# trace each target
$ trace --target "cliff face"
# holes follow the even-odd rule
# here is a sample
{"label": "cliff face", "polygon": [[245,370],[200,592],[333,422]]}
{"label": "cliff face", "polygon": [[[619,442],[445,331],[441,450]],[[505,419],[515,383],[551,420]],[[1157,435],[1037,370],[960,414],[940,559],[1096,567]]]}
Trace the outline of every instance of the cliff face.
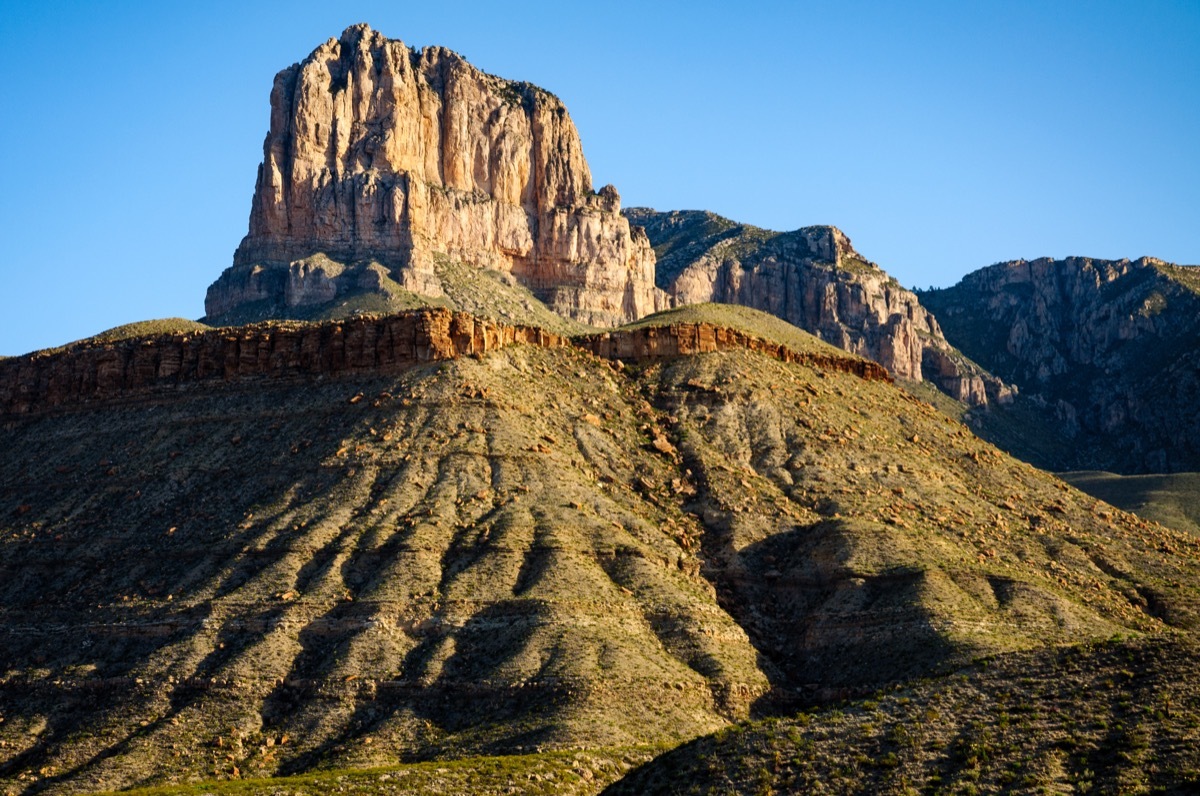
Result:
{"label": "cliff face", "polygon": [[[560,99],[536,87],[487,75],[444,47],[413,50],[360,24],[318,47],[306,60],[277,74],[271,96],[271,120],[252,206],[249,231],[236,252],[233,264],[208,291],[206,313],[215,318],[249,302],[318,303],[349,291],[372,289],[372,280],[344,264],[374,260],[385,265],[394,281],[414,292],[436,295],[441,291],[431,261],[436,253],[514,275],[554,310],[586,323],[611,326],[666,307],[665,296],[654,288],[654,258],[645,236],[632,231],[620,212],[620,198],[612,185],[594,193],[577,131]],[[335,262],[314,267],[302,261],[319,252]]]}
{"label": "cliff face", "polygon": [[1194,469],[1200,465],[1200,425],[1193,418],[1200,391],[1196,365],[1200,360],[1200,282],[1195,269],[1170,265],[1151,258],[1111,261],[1077,257],[1000,263],[972,273],[952,288],[921,293],[921,299],[937,314],[950,341],[999,377],[1013,381],[1053,418],[1071,445],[1057,465],[1065,469],[1106,469],[1123,472]]}
{"label": "cliff face", "polygon": [[837,354],[801,352],[738,330],[707,323],[677,323],[570,338],[535,327],[508,325],[442,309],[425,309],[384,317],[362,317],[320,324],[264,323],[231,330],[169,334],[85,346],[49,354],[38,353],[0,361],[0,417],[47,413],[56,409],[108,403],[165,392],[191,383],[249,378],[320,377],[351,373],[391,373],[426,363],[486,354],[515,343],[550,348],[574,347],[606,359],[638,362],[735,349],[758,352],[784,362],[798,363],[832,372],[849,373],[869,381],[892,381],[887,371],[872,361]]}
{"label": "cliff face", "polygon": [[662,212],[638,208],[627,210],[626,217],[646,230],[658,256],[658,284],[680,305],[711,301],[739,304],[767,311],[841,348],[880,362],[896,377],[912,381],[929,380],[956,399],[972,405],[1010,401],[1012,389],[960,356],[944,339],[936,319],[920,303],[916,296],[854,250],[848,237],[835,227],[815,226],[781,234],[736,223],[702,211]]}

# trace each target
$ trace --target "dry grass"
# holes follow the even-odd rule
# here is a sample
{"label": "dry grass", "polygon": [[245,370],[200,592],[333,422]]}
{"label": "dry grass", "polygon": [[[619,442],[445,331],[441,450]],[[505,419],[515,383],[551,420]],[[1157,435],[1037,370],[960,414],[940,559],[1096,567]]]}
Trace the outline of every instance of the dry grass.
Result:
{"label": "dry grass", "polygon": [[712,303],[700,303],[651,314],[619,328],[626,330],[683,323],[705,323],[741,330],[760,338],[780,343],[797,352],[831,355],[846,358],[856,358],[854,355],[835,347],[771,314],[755,309],[739,305]]}
{"label": "dry grass", "polygon": [[990,657],[945,678],[894,689],[864,700],[724,730],[667,753],[614,785],[604,794],[885,794],[1196,793],[1200,784],[1200,652],[1192,639],[1163,638],[1105,643]]}
{"label": "dry grass", "polygon": [[947,672],[978,656],[1196,624],[1198,541],[1117,511],[996,450],[896,386],[784,363],[742,350],[699,355],[643,367],[618,367],[575,350],[516,347],[399,374],[198,385],[138,402],[10,421],[0,432],[0,628],[4,629],[0,697],[0,788],[56,793],[377,766],[441,758],[679,743],[750,715],[791,710],[911,678]]}

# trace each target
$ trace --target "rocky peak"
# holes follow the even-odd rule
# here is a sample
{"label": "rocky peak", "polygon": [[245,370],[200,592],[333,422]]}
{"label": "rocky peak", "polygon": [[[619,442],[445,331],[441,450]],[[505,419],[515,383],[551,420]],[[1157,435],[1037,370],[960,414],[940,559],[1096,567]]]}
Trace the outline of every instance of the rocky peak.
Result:
{"label": "rocky peak", "polygon": [[1012,389],[960,355],[944,338],[936,319],[922,306],[915,295],[855,250],[848,236],[833,226],[809,226],[784,234],[742,224],[702,211],[661,212],[635,207],[624,212],[632,222],[645,228],[658,257],[657,284],[679,305],[713,301],[740,304],[767,311],[839,347],[880,362],[896,377],[910,381],[928,380],[958,400],[973,405],[1010,401]]}
{"label": "rocky peak", "polygon": [[[620,213],[619,195],[612,185],[595,194],[578,134],[563,103],[547,90],[482,73],[453,51],[436,46],[416,51],[363,25],[354,25],[276,76],[271,94],[271,119],[253,200],[248,233],[235,254],[234,263],[209,290],[205,311],[216,318],[252,301],[285,305],[284,286],[308,278],[298,263],[319,253],[341,264],[370,261],[384,264],[392,281],[409,290],[435,296],[441,293],[431,262],[438,254],[513,275],[556,311],[587,323],[614,325],[666,307],[666,297],[654,288],[654,257],[644,237],[635,236]],[[333,278],[321,272],[336,296],[363,288],[360,271],[351,267]]]}
{"label": "rocky peak", "polygon": [[797,231],[807,242],[810,250],[815,258],[836,263],[841,261],[844,255],[864,263],[868,262],[853,249],[849,238],[838,228],[831,226],[811,226],[802,228]]}

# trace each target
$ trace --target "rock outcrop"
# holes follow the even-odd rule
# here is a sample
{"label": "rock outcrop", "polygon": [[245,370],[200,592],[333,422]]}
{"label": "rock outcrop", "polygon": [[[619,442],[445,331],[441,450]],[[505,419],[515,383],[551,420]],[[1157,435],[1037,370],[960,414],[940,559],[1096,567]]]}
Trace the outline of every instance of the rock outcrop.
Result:
{"label": "rock outcrop", "polygon": [[348,373],[388,373],[431,362],[478,356],[516,343],[557,349],[570,345],[608,360],[647,361],[738,348],[762,353],[781,361],[802,364],[825,371],[851,374],[868,381],[892,381],[886,369],[869,360],[836,354],[800,352],[739,330],[706,323],[676,323],[569,338],[537,327],[508,325],[445,309],[421,309],[380,318],[367,316],[318,324],[273,322],[195,333],[176,333],[96,344],[84,344],[53,353],[36,353],[0,361],[0,417],[37,414],[67,407],[119,401],[196,382],[242,378],[320,377]]}
{"label": "rock outcrop", "polygon": [[998,263],[970,274],[953,287],[921,293],[921,300],[937,314],[950,341],[990,371],[1018,385],[1064,437],[1063,450],[1050,465],[1062,469],[1103,469],[1121,472],[1191,470],[1200,467],[1200,427],[1193,410],[1200,398],[1200,294],[1200,276],[1194,268],[1171,265],[1152,258],[1111,261],[1077,257]]}
{"label": "rock outcrop", "polygon": [[813,226],[782,234],[739,224],[704,211],[659,212],[635,207],[624,212],[634,224],[645,228],[658,256],[657,282],[679,306],[708,301],[739,304],[767,311],[841,348],[878,361],[896,377],[910,381],[928,380],[956,399],[975,406],[1012,400],[1012,388],[963,358],[944,339],[936,319],[920,303],[916,296],[854,250],[847,235],[832,226]]}
{"label": "rock outcrop", "polygon": [[611,185],[594,192],[576,128],[561,100],[540,88],[484,74],[453,52],[437,46],[415,51],[361,24],[318,47],[307,59],[278,73],[271,94],[271,120],[254,196],[248,233],[234,255],[234,264],[208,290],[206,313],[216,319],[253,302],[281,308],[324,302],[349,292],[377,290],[381,275],[414,292],[437,296],[440,290],[432,259],[441,255],[512,274],[555,311],[588,324],[611,326],[666,307],[666,296],[654,287],[654,257],[647,240],[620,215],[620,197]]}

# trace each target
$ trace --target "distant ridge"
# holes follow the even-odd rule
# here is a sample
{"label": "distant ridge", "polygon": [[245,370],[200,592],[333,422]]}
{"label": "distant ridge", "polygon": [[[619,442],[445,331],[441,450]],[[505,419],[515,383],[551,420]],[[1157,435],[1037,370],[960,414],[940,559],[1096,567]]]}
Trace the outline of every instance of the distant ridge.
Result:
{"label": "distant ridge", "polygon": [[710,301],[745,305],[768,312],[839,347],[881,362],[894,376],[912,382],[929,381],[955,399],[974,406],[1012,401],[1013,389],[958,353],[944,338],[937,321],[912,292],[854,250],[848,237],[834,226],[809,226],[785,234],[738,223],[706,211],[660,212],[645,208],[630,208],[623,211],[633,224],[645,228],[657,257],[656,283],[679,305]]}
{"label": "distant ridge", "polygon": [[990,371],[1021,387],[1024,411],[1041,415],[1044,432],[1031,435],[1027,441],[1014,440],[1013,450],[1057,470],[1106,470],[1119,473],[1200,471],[1200,367],[1200,268],[1173,265],[1153,258],[1110,260],[1075,257],[1059,260],[1047,258],[1000,263],[970,273],[953,287],[919,293],[922,300],[936,313],[949,340]]}

